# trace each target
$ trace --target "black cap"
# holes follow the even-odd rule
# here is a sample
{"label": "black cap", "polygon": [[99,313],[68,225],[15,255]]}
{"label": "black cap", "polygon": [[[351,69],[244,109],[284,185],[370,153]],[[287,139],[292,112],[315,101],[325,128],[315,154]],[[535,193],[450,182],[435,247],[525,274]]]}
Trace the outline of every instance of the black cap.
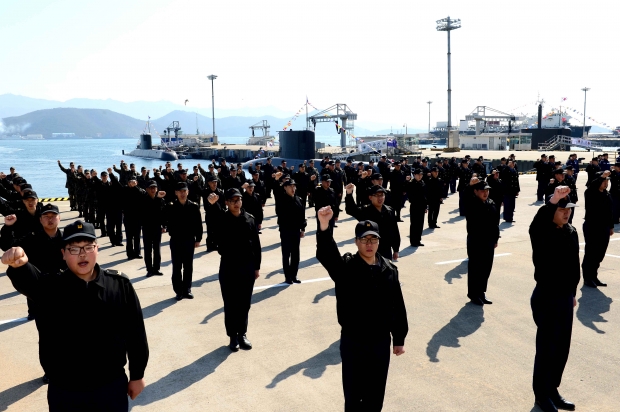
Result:
{"label": "black cap", "polygon": [[423,170],[420,168],[418,168],[414,170],[413,173],[415,175],[419,174],[423,174]]}
{"label": "black cap", "polygon": [[148,188],[153,187],[158,187],[158,185],[156,181],[154,180],[149,180],[148,182],[148,186],[147,186]]}
{"label": "black cap", "polygon": [[561,168],[554,170],[554,175],[559,174],[564,174],[564,170]]}
{"label": "black cap", "polygon": [[94,226],[92,224],[78,220],[68,225],[64,228],[63,235],[63,241],[65,244],[70,240],[79,239],[77,238],[97,239]]}
{"label": "black cap", "polygon": [[476,160],[480,160],[480,161],[484,160],[483,156],[481,156]]}
{"label": "black cap", "polygon": [[249,182],[251,183],[248,183],[248,187],[254,187],[257,185],[253,182]]}
{"label": "black cap", "polygon": [[175,191],[188,190],[188,186],[186,182],[177,182],[175,186]]}
{"label": "black cap", "polygon": [[144,166],[142,166],[141,169],[141,171],[144,171],[148,169]]}
{"label": "black cap", "polygon": [[295,181],[292,179],[285,181],[283,184],[284,187],[294,185],[296,185]]}
{"label": "black cap", "polygon": [[136,164],[132,163],[131,162],[130,167],[135,167],[135,165]]}
{"label": "black cap", "polygon": [[465,158],[461,160],[461,164],[467,163],[468,161],[469,160]]}
{"label": "black cap", "polygon": [[361,166],[359,165],[363,166],[364,165],[363,162],[361,162],[361,161],[357,163],[357,166]]}
{"label": "black cap", "polygon": [[225,193],[225,199],[228,200],[229,200],[235,197],[242,197],[242,196],[239,190],[235,188],[229,188]]}
{"label": "black cap", "polygon": [[470,155],[466,155],[465,158],[468,159],[472,157]]}
{"label": "black cap", "polygon": [[616,167],[620,167],[620,162],[617,162],[613,165]]}
{"label": "black cap", "polygon": [[542,158],[543,157],[547,157],[546,154],[542,154],[541,157]]}
{"label": "black cap", "polygon": [[102,171],[100,175],[102,176],[106,176],[109,174],[105,171]]}
{"label": "black cap", "polygon": [[329,160],[327,163],[327,165],[333,165],[336,163],[332,160]]}
{"label": "black cap", "polygon": [[332,180],[330,176],[331,175],[324,175],[321,177],[321,181],[327,181],[331,182]]}
{"label": "black cap", "polygon": [[431,170],[431,172],[437,172],[439,171],[437,167],[432,167]]}
{"label": "black cap", "polygon": [[562,208],[574,208],[578,206],[569,200],[565,198],[563,198],[557,203],[557,207]]}
{"label": "black cap", "polygon": [[230,172],[232,172],[230,173],[235,172],[236,174],[237,170],[236,168],[230,168]]}
{"label": "black cap", "polygon": [[361,221],[356,225],[355,230],[355,234],[356,238],[362,238],[369,235],[375,236],[378,238],[380,238],[378,225],[374,222],[369,220],[364,220],[366,221]]}
{"label": "black cap", "polygon": [[[335,162],[335,163],[339,164],[337,163],[341,163],[341,160],[340,159],[336,159]],[[371,160],[369,161],[373,162],[375,161]]]}
{"label": "black cap", "polygon": [[381,158],[387,158],[387,156],[386,155],[382,155]]}
{"label": "black cap", "polygon": [[501,161],[505,161],[508,160],[504,157],[503,157],[499,160]]}
{"label": "black cap", "polygon": [[242,166],[242,163],[237,163],[237,166]]}
{"label": "black cap", "polygon": [[573,166],[569,165],[567,166],[566,166],[565,170],[573,170]]}
{"label": "black cap", "polygon": [[21,184],[26,183],[26,180],[24,178],[20,177],[17,177],[13,179],[12,184],[15,185],[19,186]]}
{"label": "black cap", "polygon": [[555,165],[562,165],[562,162],[558,161],[557,162],[556,160]]}
{"label": "black cap", "polygon": [[383,176],[379,173],[374,173],[373,175],[372,173],[371,180],[376,180],[383,179]]}
{"label": "black cap", "polygon": [[128,181],[137,181],[137,177],[133,175],[129,177]]}
{"label": "black cap", "polygon": [[471,187],[474,189],[477,190],[482,190],[491,189],[491,187],[484,181],[480,181]]}
{"label": "black cap", "polygon": [[[187,169],[180,169],[179,172],[179,174],[187,174]],[[233,170],[237,170],[235,169],[230,169]]]}
{"label": "black cap", "polygon": [[304,163],[300,163],[298,166],[299,168],[304,167],[305,167],[305,164]]}
{"label": "black cap", "polygon": [[209,164],[208,168],[214,168],[215,167],[213,163]]}
{"label": "black cap", "polygon": [[50,213],[59,214],[59,209],[57,206],[50,203],[49,203],[41,207],[41,215],[45,214],[46,213]]}
{"label": "black cap", "polygon": [[22,192],[27,189],[31,189],[32,191],[32,185],[28,183],[20,183],[19,186]]}
{"label": "black cap", "polygon": [[373,195],[380,192],[387,193],[386,189],[379,185],[375,185],[368,189],[368,193],[369,195]]}
{"label": "black cap", "polygon": [[555,154],[554,156],[553,154],[548,157],[550,158],[554,158],[555,160]]}
{"label": "black cap", "polygon": [[211,173],[208,177],[207,175],[206,181],[207,183],[210,182],[216,182],[218,180],[216,176],[212,174]]}
{"label": "black cap", "polygon": [[262,166],[262,162],[256,162],[255,166]]}
{"label": "black cap", "polygon": [[401,164],[401,162],[400,161],[396,161],[392,164],[395,166],[400,166]]}
{"label": "black cap", "polygon": [[22,192],[22,199],[34,198],[38,199],[36,192],[30,189],[28,189]]}

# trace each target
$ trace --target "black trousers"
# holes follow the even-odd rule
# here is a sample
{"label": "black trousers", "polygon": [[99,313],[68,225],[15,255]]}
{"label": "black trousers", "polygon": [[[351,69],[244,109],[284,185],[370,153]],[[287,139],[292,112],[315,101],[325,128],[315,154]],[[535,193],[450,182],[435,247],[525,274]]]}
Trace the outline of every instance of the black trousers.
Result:
{"label": "black trousers", "polygon": [[545,192],[550,182],[542,180],[538,180],[540,181],[537,181],[537,201],[543,201],[545,196]]}
{"label": "black trousers", "polygon": [[441,204],[438,202],[429,202],[428,209],[428,224],[430,228],[437,226],[437,222],[438,216],[440,209]]}
{"label": "black trousers", "polygon": [[220,265],[219,280],[224,306],[224,317],[226,333],[229,337],[233,337],[247,333],[249,311],[251,307],[252,294],[255,281],[254,270],[251,265],[241,265],[231,262],[227,265],[223,264]]}
{"label": "black trousers", "polygon": [[300,258],[300,230],[281,230],[280,231],[282,262],[284,273],[286,279],[295,279],[298,273]]}
{"label": "black trousers", "polygon": [[106,218],[107,214],[107,207],[104,206],[99,203],[97,204],[96,221],[101,231],[101,236],[103,237],[107,236]]}
{"label": "black trousers", "polygon": [[50,380],[47,396],[50,412],[128,412],[127,378],[124,376],[105,385],[87,390],[81,391],[71,390],[54,384],[53,380]]}
{"label": "black trousers", "polygon": [[620,223],[620,195],[616,196],[612,196],[613,217],[613,221],[615,225],[616,224]]}
{"label": "black trousers", "polygon": [[193,265],[195,238],[187,239],[170,237],[170,244],[172,267],[172,283],[173,289],[176,294],[184,294],[190,292],[191,288],[193,272]]}
{"label": "black trousers", "polygon": [[403,196],[394,195],[394,191],[392,191],[391,207],[393,208],[396,213],[398,219],[400,220],[401,218],[401,210],[403,206]]}
{"label": "black trousers", "polygon": [[[215,221],[209,221],[205,218],[206,230],[206,245],[208,250],[216,250],[218,245],[217,244],[217,225]],[[209,219],[213,219],[212,217]]]}
{"label": "black trousers", "polygon": [[457,179],[455,178],[451,178],[449,183],[450,191],[453,195],[456,191],[456,187]]}
{"label": "black trousers", "polygon": [[141,249],[140,241],[141,227],[139,221],[139,217],[129,217],[125,216],[124,221],[125,231],[127,240],[126,245],[126,253],[128,258],[134,258],[140,255]]}
{"label": "black trousers", "polygon": [[301,199],[301,203],[305,209],[307,205],[307,200],[308,194],[307,192],[299,193],[300,192],[296,193],[300,198]]}
{"label": "black trousers", "polygon": [[481,241],[470,239],[468,235],[467,245],[468,261],[468,292],[467,296],[470,298],[482,298],[487,290],[488,280],[490,276],[492,268],[494,256],[494,244],[487,241]]}
{"label": "black trousers", "polygon": [[144,247],[144,259],[146,268],[148,272],[160,270],[161,262],[161,237],[162,239],[161,225],[154,226],[143,226],[142,231]]}
{"label": "black trousers", "polygon": [[389,335],[383,338],[355,338],[342,333],[340,343],[340,352],[342,360],[342,380],[345,402],[344,412],[377,412],[382,410],[390,360],[391,344],[391,339]]}
{"label": "black trousers", "polygon": [[462,189],[464,190],[459,191],[459,216],[466,216],[466,212],[467,198],[466,200],[467,193],[466,189]]}
{"label": "black trousers", "polygon": [[410,244],[415,245],[421,242],[423,227],[424,223],[425,209],[416,209],[410,208]]}
{"label": "black trousers", "polygon": [[533,376],[533,390],[536,398],[544,398],[555,394],[560,385],[564,369],[568,359],[571,341],[573,318],[573,294],[559,295],[541,290],[536,286],[531,297],[532,315],[537,326],[536,343],[536,352]]}
{"label": "black trousers", "polygon": [[77,210],[77,203],[76,201],[75,188],[72,186],[67,187],[70,204],[70,209],[73,210]]}
{"label": "black trousers", "polygon": [[123,237],[122,232],[122,212],[117,209],[108,209],[106,212],[107,229],[107,233],[111,244],[122,244]]}
{"label": "black trousers", "polygon": [[86,200],[84,206],[84,216],[86,221],[90,223],[95,224],[97,223],[96,210],[97,204],[96,200]]}
{"label": "black trousers", "polygon": [[585,237],[584,257],[582,263],[582,269],[584,281],[589,280],[597,279],[599,267],[605,256],[609,243],[610,238],[609,233],[610,228],[606,226],[601,226],[588,224],[588,222],[584,222],[583,227],[584,239]]}

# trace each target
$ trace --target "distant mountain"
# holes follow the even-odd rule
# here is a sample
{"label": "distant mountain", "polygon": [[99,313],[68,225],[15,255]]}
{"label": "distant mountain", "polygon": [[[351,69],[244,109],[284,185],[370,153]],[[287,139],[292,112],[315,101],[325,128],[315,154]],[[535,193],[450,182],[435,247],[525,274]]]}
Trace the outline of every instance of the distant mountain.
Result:
{"label": "distant mountain", "polygon": [[[69,108],[102,109],[114,111],[137,119],[158,118],[177,110],[194,112],[207,116],[211,115],[211,108],[197,108],[167,101],[150,102],[144,101],[131,102],[127,103],[109,99],[103,100],[80,98],[71,99],[64,102],[40,99],[10,94],[0,95],[0,118],[23,115],[38,110],[64,107]],[[268,115],[279,117],[285,117],[291,114],[271,106],[256,108],[222,109],[216,107],[216,117],[238,116],[257,117]]]}
{"label": "distant mountain", "polygon": [[144,126],[144,121],[135,119],[125,115],[113,112],[109,110],[92,109],[56,108],[36,111],[20,116],[4,118],[0,124],[0,134],[41,134],[46,138],[51,138],[53,133],[74,133],[78,137],[90,137],[113,138],[138,137]]}

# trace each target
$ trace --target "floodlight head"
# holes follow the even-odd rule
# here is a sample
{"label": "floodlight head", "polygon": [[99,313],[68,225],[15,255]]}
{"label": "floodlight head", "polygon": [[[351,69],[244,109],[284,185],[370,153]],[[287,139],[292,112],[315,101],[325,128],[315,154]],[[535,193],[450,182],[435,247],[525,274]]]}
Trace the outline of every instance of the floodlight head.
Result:
{"label": "floodlight head", "polygon": [[441,19],[436,21],[437,25],[437,30],[440,31],[449,31],[461,28],[461,20],[459,19],[452,19],[451,20],[449,16],[447,18]]}
{"label": "floodlight head", "polygon": [[585,87],[581,89],[582,91],[586,92],[590,90],[590,88],[586,87]]}
{"label": "floodlight head", "polygon": [[212,75],[214,74],[207,76],[208,79],[212,81],[218,77],[217,75]]}

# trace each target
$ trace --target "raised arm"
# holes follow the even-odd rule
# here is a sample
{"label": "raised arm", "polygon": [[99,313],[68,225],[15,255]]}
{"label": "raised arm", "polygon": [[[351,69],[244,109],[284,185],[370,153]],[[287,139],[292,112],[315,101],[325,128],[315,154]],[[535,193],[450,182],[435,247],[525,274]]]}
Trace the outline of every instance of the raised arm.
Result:
{"label": "raised arm", "polygon": [[316,257],[328,272],[331,278],[336,282],[345,269],[345,264],[343,259],[333,238],[333,232],[329,225],[329,222],[333,216],[333,212],[330,206],[322,207],[318,212],[318,217],[320,224],[319,229],[317,232],[317,248]]}

